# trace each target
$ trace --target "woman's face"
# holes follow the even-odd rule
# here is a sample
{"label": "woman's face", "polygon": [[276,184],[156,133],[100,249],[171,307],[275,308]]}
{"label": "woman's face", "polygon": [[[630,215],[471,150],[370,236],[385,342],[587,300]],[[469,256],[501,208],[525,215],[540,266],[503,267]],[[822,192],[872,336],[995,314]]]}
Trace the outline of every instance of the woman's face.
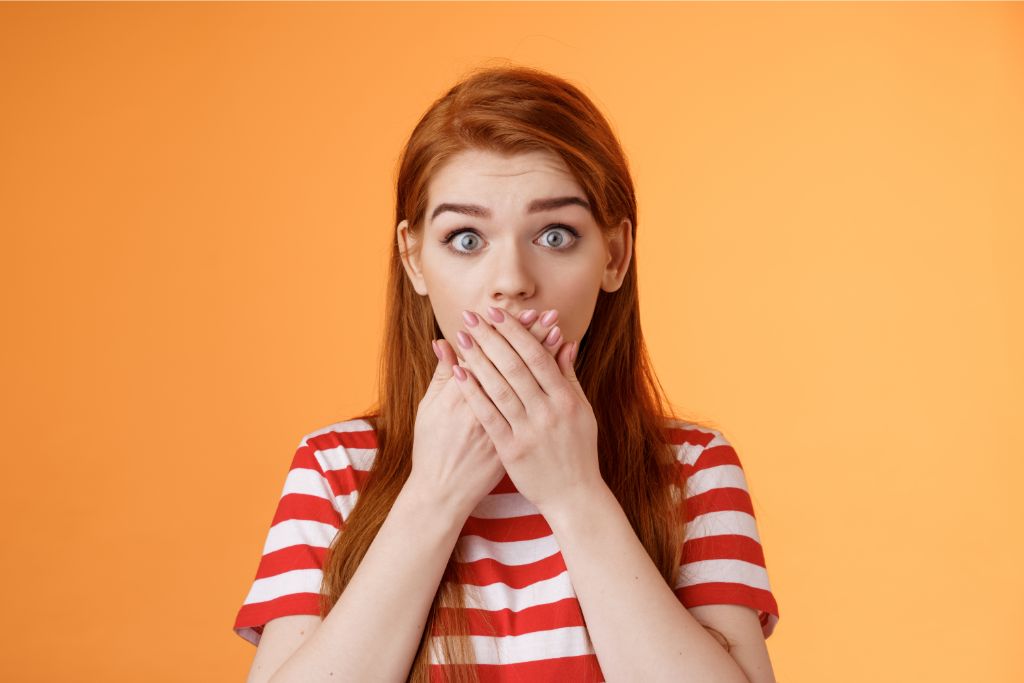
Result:
{"label": "woman's face", "polygon": [[[592,215],[585,194],[559,156],[545,152],[533,152],[507,157],[479,150],[468,150],[453,157],[438,170],[428,185],[428,204],[419,241],[408,229],[408,222],[403,220],[396,230],[405,269],[419,295],[427,295],[445,339],[452,340],[464,324],[462,310],[469,310],[489,321],[487,309],[490,305],[516,315],[527,309],[558,309],[558,323],[565,343],[581,339],[591,320],[599,290],[616,291],[626,274],[632,249],[631,223],[625,218],[611,237],[606,239]],[[584,205],[570,201],[545,206],[541,200],[575,198]],[[451,344],[462,361],[461,346]]]}

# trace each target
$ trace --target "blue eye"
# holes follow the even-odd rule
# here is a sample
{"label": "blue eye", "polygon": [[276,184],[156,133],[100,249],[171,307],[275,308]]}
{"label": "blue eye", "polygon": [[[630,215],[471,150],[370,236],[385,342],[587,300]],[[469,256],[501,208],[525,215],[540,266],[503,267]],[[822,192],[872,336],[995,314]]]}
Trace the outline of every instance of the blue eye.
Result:
{"label": "blue eye", "polygon": [[[568,251],[581,237],[580,233],[572,227],[564,224],[554,224],[545,229],[545,235],[549,234],[551,231],[562,230],[566,231],[573,235],[573,241],[569,247],[551,246],[554,251]],[[440,242],[441,245],[448,245],[456,236],[464,234],[473,235],[477,240],[481,235],[473,228],[458,228],[448,233]],[[475,250],[471,249],[467,251],[456,249],[449,246],[448,250],[456,254],[463,256],[471,256]],[[456,242],[464,248],[471,247],[472,243],[468,245],[464,243],[463,238]]]}

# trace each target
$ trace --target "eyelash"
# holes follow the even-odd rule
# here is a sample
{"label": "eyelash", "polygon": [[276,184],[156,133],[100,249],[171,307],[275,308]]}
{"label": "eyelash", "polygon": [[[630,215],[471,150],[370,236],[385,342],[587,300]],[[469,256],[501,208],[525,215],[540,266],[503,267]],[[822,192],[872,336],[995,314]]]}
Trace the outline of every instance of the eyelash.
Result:
{"label": "eyelash", "polygon": [[[470,232],[479,236],[478,231],[472,228],[463,227],[450,231],[440,242],[440,244],[446,246],[448,250],[460,256],[471,256],[474,252],[459,251],[447,245],[458,235],[465,232]],[[571,226],[563,224],[553,224],[546,227],[544,232],[557,228],[564,229],[573,235],[574,239],[573,243],[569,247],[555,248],[551,249],[555,251],[567,251],[573,248],[581,238],[580,233]]]}

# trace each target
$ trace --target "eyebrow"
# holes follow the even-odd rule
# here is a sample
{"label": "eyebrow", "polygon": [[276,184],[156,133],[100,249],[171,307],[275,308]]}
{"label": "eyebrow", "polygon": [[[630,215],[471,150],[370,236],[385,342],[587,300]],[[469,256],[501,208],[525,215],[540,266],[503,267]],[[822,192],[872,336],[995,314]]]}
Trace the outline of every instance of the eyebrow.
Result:
{"label": "eyebrow", "polygon": [[[534,199],[528,206],[526,213],[530,214],[557,209],[565,206],[574,205],[581,206],[589,211],[591,207],[587,200],[574,196]],[[478,205],[470,204],[442,203],[435,208],[430,217],[431,222],[440,214],[447,211],[488,219],[492,217],[492,213],[488,208]]]}

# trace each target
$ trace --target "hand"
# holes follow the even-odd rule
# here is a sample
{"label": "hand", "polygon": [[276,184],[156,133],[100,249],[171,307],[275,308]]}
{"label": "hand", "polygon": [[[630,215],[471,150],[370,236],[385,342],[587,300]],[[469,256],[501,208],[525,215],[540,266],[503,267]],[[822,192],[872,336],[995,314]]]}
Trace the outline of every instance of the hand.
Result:
{"label": "hand", "polygon": [[[457,514],[466,517],[486,495],[490,493],[505,476],[505,470],[489,437],[466,402],[453,379],[453,366],[459,362],[453,349],[444,338],[436,340],[436,354],[439,361],[430,384],[417,409],[412,460],[413,465],[408,484],[419,489],[424,494],[452,505]],[[524,311],[519,317],[539,341],[547,336],[555,321],[543,324],[536,312]],[[548,347],[553,354],[561,347]]]}
{"label": "hand", "polygon": [[478,324],[463,327],[472,345],[461,352],[474,374],[458,384],[468,404],[491,439],[507,473],[519,491],[544,514],[570,495],[603,485],[597,455],[597,423],[592,409],[576,377],[571,355],[577,344],[563,344],[554,356],[514,318],[498,308],[491,310],[500,312],[502,320],[487,320],[475,315]]}

